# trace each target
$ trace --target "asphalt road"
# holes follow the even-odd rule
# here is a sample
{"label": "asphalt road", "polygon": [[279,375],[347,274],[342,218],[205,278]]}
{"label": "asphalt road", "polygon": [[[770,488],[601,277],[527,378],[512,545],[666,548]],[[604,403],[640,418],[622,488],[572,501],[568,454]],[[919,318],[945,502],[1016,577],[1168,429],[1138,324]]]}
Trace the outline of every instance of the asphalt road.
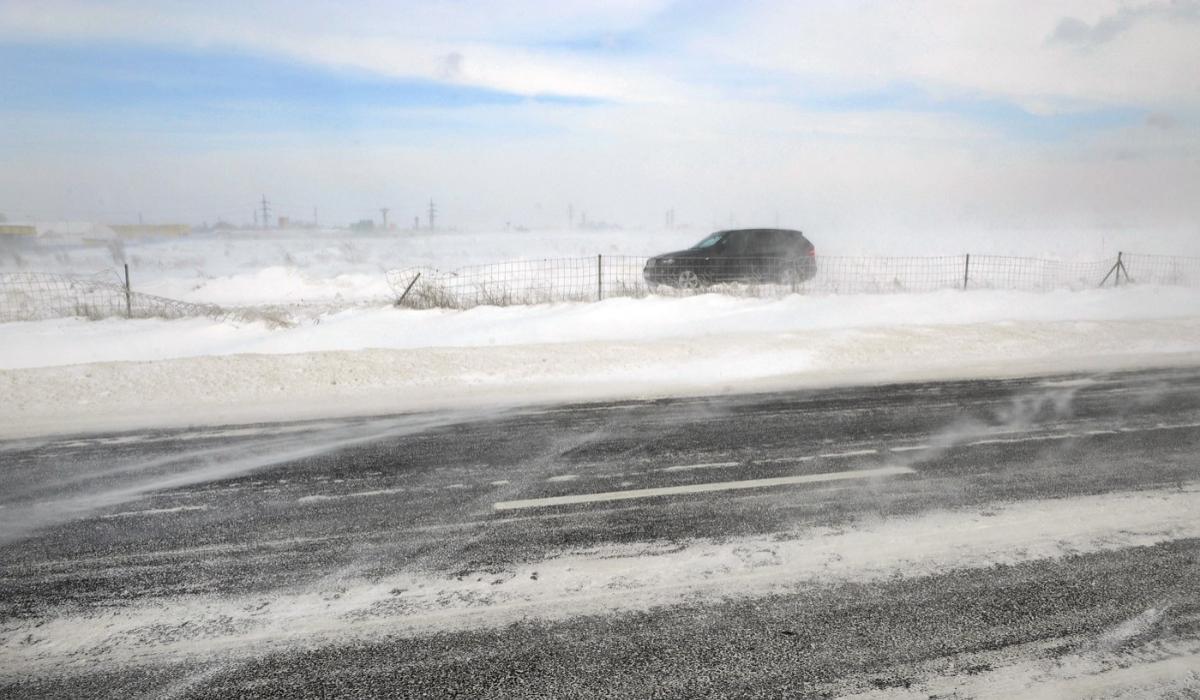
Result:
{"label": "asphalt road", "polygon": [[1200,369],[850,388],[800,392],[151,432],[0,443],[0,697],[779,697],[1077,694],[1085,687],[1117,697],[1200,691]]}

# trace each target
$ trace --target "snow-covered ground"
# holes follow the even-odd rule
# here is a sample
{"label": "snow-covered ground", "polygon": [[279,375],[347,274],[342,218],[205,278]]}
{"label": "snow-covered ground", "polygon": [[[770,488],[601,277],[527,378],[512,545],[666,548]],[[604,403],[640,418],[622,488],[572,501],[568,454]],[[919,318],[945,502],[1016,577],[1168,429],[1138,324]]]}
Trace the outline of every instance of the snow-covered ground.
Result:
{"label": "snow-covered ground", "polygon": [[[522,257],[653,253],[688,245],[698,237],[697,231],[414,233],[362,236],[336,232],[255,232],[89,245],[33,241],[0,249],[0,268],[83,273],[129,260],[135,289],[170,297],[229,305],[313,304],[293,327],[217,319],[70,319],[0,324],[0,432],[24,435],[163,423],[213,423],[385,412],[469,403],[507,404],[789,387],[811,384],[1079,370],[1189,362],[1200,356],[1200,290],[1146,286],[1042,293],[980,290],[888,295],[791,296],[780,299],[735,298],[709,294],[686,298],[610,299],[602,302],[423,311],[392,308],[383,270],[411,265],[449,267]],[[935,253],[897,243],[877,253]],[[831,254],[861,252],[853,249],[817,243]],[[1094,250],[1080,249],[1079,256],[1095,259]]]}
{"label": "snow-covered ground", "polygon": [[479,307],[463,311],[397,309],[388,305],[350,309],[303,321],[294,327],[277,328],[262,324],[200,318],[179,320],[148,319],[87,321],[79,318],[0,324],[0,370],[113,361],[147,361],[215,355],[296,353],[380,349],[454,348],[609,342],[643,343],[671,339],[692,339],[699,353],[716,336],[780,334],[798,338],[815,331],[826,331],[826,337],[849,337],[867,331],[886,334],[904,326],[940,327],[975,324],[998,324],[999,330],[1023,322],[1070,322],[1200,318],[1200,289],[1128,287],[1077,292],[945,291],[911,295],[791,296],[780,299],[749,299],[710,294],[684,298],[616,298],[597,303],[566,303],[531,306]]}
{"label": "snow-covered ground", "polygon": [[215,320],[67,320],[0,324],[0,434],[28,435],[168,424],[210,424],[457,407],[708,393],[913,379],[974,377],[1194,363],[1200,361],[1200,291],[1133,287],[1125,289],[1043,294],[982,291],[880,296],[794,297],[777,300],[734,299],[710,295],[684,299],[616,299],[600,303],[476,309],[465,311],[412,311],[386,307],[336,313],[289,328]]}

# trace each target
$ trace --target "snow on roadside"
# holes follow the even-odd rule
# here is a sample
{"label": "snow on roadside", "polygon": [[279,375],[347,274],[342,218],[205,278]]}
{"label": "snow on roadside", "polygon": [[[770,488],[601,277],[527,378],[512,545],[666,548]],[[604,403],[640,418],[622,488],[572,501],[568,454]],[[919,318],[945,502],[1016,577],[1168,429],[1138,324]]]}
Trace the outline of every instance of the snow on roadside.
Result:
{"label": "snow on roadside", "polygon": [[1132,287],[1123,289],[1046,293],[945,291],[919,295],[792,297],[768,300],[703,295],[690,298],[614,299],[600,303],[421,311],[385,307],[337,312],[291,328],[213,319],[84,321],[75,319],[0,324],[0,437],[197,424],[207,425],[386,413],[460,406],[508,406],[543,402],[597,400],[777,389],[829,384],[1000,376],[1032,372],[1066,372],[1195,363],[1200,356],[1200,290]]}
{"label": "snow on roadside", "polygon": [[1200,363],[1200,318],[1143,321],[1019,322],[880,328],[836,328],[801,332],[728,334],[647,341],[603,341],[474,347],[451,347],[211,356],[140,362],[108,362],[0,371],[0,438],[186,425],[217,425],[467,407],[484,408],[551,402],[638,398],[796,388],[805,386],[1021,375]]}
{"label": "snow on roadside", "polygon": [[[636,342],[731,334],[799,333],[837,329],[894,328],[901,326],[935,326],[1032,321],[1111,321],[1200,317],[1200,289],[1129,287],[1078,292],[944,291],[912,295],[792,296],[781,299],[746,299],[710,294],[687,298],[610,299],[605,302],[419,311],[381,307],[341,311],[282,330],[261,324],[203,319],[169,320],[155,319],[89,321],[76,319],[0,324],[0,370],[125,360],[140,361],[246,353],[279,354],[385,348],[470,347],[608,341]],[[274,284],[287,288],[285,281],[268,275]]]}

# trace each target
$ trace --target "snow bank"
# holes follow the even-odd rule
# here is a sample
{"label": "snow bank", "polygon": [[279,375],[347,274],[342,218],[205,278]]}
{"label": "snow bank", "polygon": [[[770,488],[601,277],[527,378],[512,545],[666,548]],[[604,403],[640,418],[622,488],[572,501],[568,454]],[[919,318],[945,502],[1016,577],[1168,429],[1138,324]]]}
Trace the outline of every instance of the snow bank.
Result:
{"label": "snow bank", "polygon": [[465,406],[504,406],[556,401],[573,401],[766,390],[807,386],[939,378],[982,377],[1200,362],[1200,318],[1141,321],[1017,322],[960,325],[822,329],[801,332],[728,334],[643,341],[601,341],[473,347],[430,347],[279,354],[247,354],[0,370],[0,437],[148,427],[159,425],[221,424],[348,415],[364,415]]}
{"label": "snow bank", "polygon": [[793,296],[781,299],[743,299],[710,294],[687,298],[612,299],[597,303],[416,311],[381,307],[347,310],[304,322],[293,328],[270,328],[263,324],[207,319],[166,320],[158,319],[87,321],[74,318],[0,325],[0,370],[123,360],[143,361],[215,355],[320,352],[375,348],[484,347],[556,343],[635,342],[690,338],[707,345],[711,336],[735,334],[795,333],[841,329],[892,329],[904,325],[937,326],[987,323],[1113,321],[1200,317],[1200,289],[1129,287],[1078,292],[943,291],[925,294],[805,297]]}
{"label": "snow bank", "polygon": [[211,319],[82,321],[74,318],[0,325],[0,437],[184,424],[215,424],[384,413],[458,406],[486,406],[778,389],[817,385],[1091,370],[1197,362],[1200,357],[1200,291],[1132,287],[1126,289],[1047,293],[949,291],[917,295],[805,297],[765,300],[706,295],[689,298],[614,299],[600,303],[420,311],[382,307],[333,313],[290,328]]}

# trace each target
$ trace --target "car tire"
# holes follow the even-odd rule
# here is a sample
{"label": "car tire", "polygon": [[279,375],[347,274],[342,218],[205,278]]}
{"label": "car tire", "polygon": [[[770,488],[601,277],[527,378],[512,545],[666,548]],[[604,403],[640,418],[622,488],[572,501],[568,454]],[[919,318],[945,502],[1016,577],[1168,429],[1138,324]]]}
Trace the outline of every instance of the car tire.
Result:
{"label": "car tire", "polygon": [[693,270],[685,269],[680,272],[676,279],[676,287],[680,289],[689,290],[694,290],[698,289],[702,286],[700,278]]}

